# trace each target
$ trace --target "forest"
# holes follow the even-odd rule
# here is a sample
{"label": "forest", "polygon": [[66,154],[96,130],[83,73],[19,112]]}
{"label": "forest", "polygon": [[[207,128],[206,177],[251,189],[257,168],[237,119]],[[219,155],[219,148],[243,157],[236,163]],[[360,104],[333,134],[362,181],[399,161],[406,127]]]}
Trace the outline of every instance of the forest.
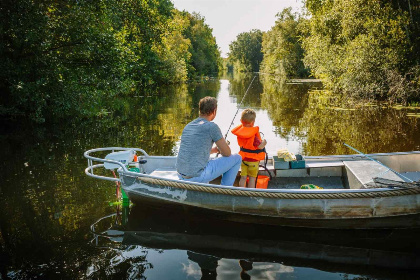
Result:
{"label": "forest", "polygon": [[[273,27],[267,32],[252,31],[239,34],[231,45],[227,64],[236,71],[252,70],[271,75],[274,80],[314,77],[321,80],[325,88],[340,96],[360,100],[385,101],[389,103],[420,104],[420,5],[418,1],[406,0],[305,0],[302,14],[292,12],[291,8],[287,8],[277,14],[277,19]],[[254,67],[259,61],[258,68]]]}
{"label": "forest", "polygon": [[205,22],[205,18],[198,14],[176,10],[170,0],[125,0],[121,1],[107,0],[90,1],[2,0],[0,6],[0,118],[5,119],[25,119],[42,124],[47,119],[61,119],[74,116],[91,117],[101,113],[102,103],[109,98],[130,95],[139,91],[152,90],[159,86],[217,74],[221,62],[220,53],[211,29]]}
{"label": "forest", "polygon": [[258,72],[269,75],[273,80],[284,80],[292,78],[316,78],[321,80],[325,88],[338,95],[363,100],[377,100],[407,105],[420,103],[420,25],[420,6],[417,0],[303,0],[304,9],[296,14],[289,8],[279,11],[271,29],[265,32],[255,29],[239,34],[231,44],[228,58],[222,59],[211,28],[200,14],[177,10],[170,0],[99,0],[95,1],[3,0],[0,4],[0,119],[6,121],[19,119],[37,123],[74,117],[89,118],[103,114],[104,103],[114,98],[156,91],[159,87],[214,76],[227,68],[236,72]]}

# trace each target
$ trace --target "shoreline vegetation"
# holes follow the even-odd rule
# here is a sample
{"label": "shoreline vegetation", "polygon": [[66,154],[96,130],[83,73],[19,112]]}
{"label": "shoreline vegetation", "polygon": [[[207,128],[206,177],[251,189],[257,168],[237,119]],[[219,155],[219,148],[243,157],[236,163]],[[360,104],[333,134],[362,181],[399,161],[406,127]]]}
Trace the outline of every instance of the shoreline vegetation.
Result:
{"label": "shoreline vegetation", "polygon": [[[305,0],[303,13],[292,13],[292,8],[287,8],[277,14],[277,19],[274,26],[268,31],[261,34],[257,29],[239,34],[236,41],[231,44],[229,56],[223,63],[226,68],[235,71],[259,71],[266,74],[272,75],[270,79],[279,81],[288,79],[313,77],[322,81],[324,88],[345,99],[380,101],[392,104],[413,105],[418,104],[420,100],[420,5],[415,1],[394,0],[390,1],[372,0]],[[261,61],[257,70],[252,66]],[[248,53],[245,60],[244,53]],[[260,52],[256,51],[259,46]]]}
{"label": "shoreline vegetation", "polygon": [[0,93],[0,117],[8,119],[25,119],[38,123],[75,116],[92,117],[102,110],[106,99],[133,95],[145,91],[155,92],[158,86],[180,83],[190,80],[194,80],[217,73],[221,62],[220,53],[211,29],[200,14],[176,10],[170,0],[133,0],[117,1],[111,0],[89,1],[55,1],[5,0],[0,3]]}
{"label": "shoreline vegetation", "polygon": [[293,13],[291,7],[277,13],[277,19],[270,30],[265,32],[255,29],[239,34],[231,44],[228,58],[222,58],[211,28],[200,14],[176,10],[171,0],[79,1],[74,2],[58,1],[3,0],[0,6],[0,120],[22,120],[38,123],[59,121],[71,117],[91,118],[109,112],[109,100],[128,96],[153,94],[162,86],[186,83],[193,83],[211,79],[224,72],[246,73],[255,72],[270,74],[263,78],[280,83],[312,78],[322,81],[323,87],[342,100],[381,102],[390,106],[397,104],[418,107],[420,102],[420,6],[416,1],[408,0],[383,1],[379,0],[302,0],[305,8],[299,13]]}

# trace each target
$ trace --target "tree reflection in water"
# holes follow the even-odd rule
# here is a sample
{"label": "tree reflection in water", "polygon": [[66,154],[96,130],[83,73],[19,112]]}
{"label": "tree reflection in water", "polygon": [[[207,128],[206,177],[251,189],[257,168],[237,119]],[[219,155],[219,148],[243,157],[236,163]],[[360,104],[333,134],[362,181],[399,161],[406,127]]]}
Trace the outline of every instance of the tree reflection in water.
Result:
{"label": "tree reflection in water", "polygon": [[419,112],[420,108],[401,108],[397,109],[379,104],[363,104],[351,102],[332,95],[329,91],[319,90],[320,84],[289,84],[283,81],[277,81],[268,75],[261,78],[264,88],[264,93],[262,97],[262,107],[267,109],[267,113],[272,120],[275,131],[281,138],[297,138],[301,142],[303,155],[311,155],[351,154],[352,152],[341,143],[351,143],[360,150],[366,153],[397,152],[420,150],[420,118],[410,117],[413,112]]}
{"label": "tree reflection in water", "polygon": [[[142,148],[152,155],[176,155],[177,143],[185,125],[198,115],[197,101],[205,95],[220,96],[220,83],[217,79],[201,84],[192,84],[166,88],[157,93],[104,101],[104,113],[93,120],[70,120],[64,123],[33,126],[5,123],[1,125],[0,149],[2,175],[0,185],[0,271],[2,279],[13,278],[84,279],[142,277],[161,263],[151,262],[151,255],[165,255],[169,251],[152,251],[137,245],[125,245],[108,239],[102,247],[91,246],[90,225],[100,218],[115,212],[115,207],[108,204],[115,201],[114,183],[95,180],[84,175],[86,160],[82,153],[90,148],[116,146]],[[364,152],[387,152],[420,150],[420,119],[407,116],[419,109],[397,109],[368,106],[338,105],[327,93],[318,91],[308,92],[309,86],[276,83],[260,75],[260,82],[256,81],[244,101],[243,107],[258,108],[260,114],[265,114],[273,123],[264,123],[264,131],[275,131],[278,142],[287,137],[299,142],[304,155],[347,154],[352,152],[340,144],[344,141]],[[241,100],[253,76],[228,77],[227,94],[234,109],[236,100]],[[237,262],[244,257],[236,259],[228,270],[221,270],[221,260],[216,271],[220,275],[230,269],[239,277],[241,269]],[[187,263],[188,259],[186,251],[176,253]],[[246,272],[252,277],[256,271],[257,264],[253,263],[253,269]],[[228,263],[224,257],[223,264]]]}

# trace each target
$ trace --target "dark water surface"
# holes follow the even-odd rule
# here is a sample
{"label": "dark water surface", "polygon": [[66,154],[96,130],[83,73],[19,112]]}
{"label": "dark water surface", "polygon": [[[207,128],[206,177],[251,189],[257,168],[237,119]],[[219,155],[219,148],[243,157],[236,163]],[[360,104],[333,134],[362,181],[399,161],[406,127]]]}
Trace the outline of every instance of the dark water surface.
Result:
{"label": "dark water surface", "polygon": [[[157,93],[112,101],[112,109],[105,109],[96,120],[72,121],[50,126],[2,125],[0,140],[1,169],[0,196],[0,279],[246,279],[420,279],[419,271],[411,269],[419,264],[419,231],[313,231],[228,223],[197,216],[192,213],[178,213],[137,205],[124,209],[111,203],[116,201],[114,183],[90,178],[83,173],[87,163],[82,153],[90,148],[117,146],[142,148],[151,155],[176,155],[180,135],[184,126],[198,115],[197,102],[207,94],[219,99],[218,115],[215,120],[225,134],[252,77],[248,76],[209,81],[199,84],[165,88]],[[326,92],[320,90],[320,84],[278,84],[265,77],[261,77],[254,82],[242,106],[254,108],[258,114],[256,121],[268,142],[267,148],[269,155],[274,155],[277,149],[287,147],[292,152],[306,155],[353,154],[341,143],[345,142],[366,153],[420,150],[420,108],[387,108],[370,104],[368,106],[341,104]],[[228,135],[233,150],[237,149],[234,137]]]}

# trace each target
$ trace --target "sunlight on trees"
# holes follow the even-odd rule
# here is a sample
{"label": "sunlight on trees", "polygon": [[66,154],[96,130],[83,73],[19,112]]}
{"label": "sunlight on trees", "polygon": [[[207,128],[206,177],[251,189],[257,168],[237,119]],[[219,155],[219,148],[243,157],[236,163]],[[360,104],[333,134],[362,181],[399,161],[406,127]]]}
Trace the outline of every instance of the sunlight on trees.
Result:
{"label": "sunlight on trees", "polygon": [[298,27],[303,24],[304,19],[297,14],[292,14],[291,8],[287,8],[277,14],[277,20],[274,26],[267,32],[263,36],[262,51],[264,55],[261,67],[261,72],[277,75],[285,78],[303,78],[308,77],[309,71],[305,67],[302,60],[304,55],[300,40],[303,35],[301,30]]}
{"label": "sunlight on trees", "polygon": [[420,9],[417,2],[410,0],[381,1],[377,0],[305,0],[305,9],[301,15],[292,13],[291,7],[280,11],[272,28],[265,33],[256,29],[239,34],[229,47],[229,59],[222,59],[211,28],[200,14],[176,10],[170,0],[143,0],[57,1],[3,0],[0,7],[0,118],[7,120],[28,120],[32,122],[58,121],[70,117],[93,117],[104,114],[106,99],[133,95],[137,92],[152,90],[164,85],[173,84],[215,75],[222,69],[238,72],[261,72],[277,76],[282,79],[314,77],[322,80],[325,87],[337,94],[357,99],[384,100],[391,103],[416,104],[420,99],[420,25]]}
{"label": "sunlight on trees", "polygon": [[260,64],[263,58],[263,54],[261,50],[262,46],[262,40],[263,32],[259,30],[254,29],[249,32],[245,32],[238,35],[236,40],[232,42],[229,46],[230,51],[228,55],[231,62],[235,71],[240,72],[259,72]]}
{"label": "sunlight on trees", "polygon": [[217,74],[220,61],[220,53],[211,29],[200,15],[177,11],[170,0],[141,1],[137,0],[113,1],[109,0],[93,1],[36,1],[22,0],[16,1],[4,0],[0,7],[0,16],[2,40],[0,42],[0,117],[10,119],[25,119],[41,123],[73,116],[94,117],[102,111],[104,99],[127,95],[164,85],[183,82],[192,77],[199,77]]}
{"label": "sunlight on trees", "polygon": [[406,103],[420,98],[419,41],[419,24],[420,10],[410,1],[347,0],[322,1],[318,0],[307,0],[305,2],[310,18],[306,26],[308,34],[302,39],[305,52],[304,63],[308,66],[315,77],[322,79],[325,85],[336,92],[356,98],[384,100]]}

